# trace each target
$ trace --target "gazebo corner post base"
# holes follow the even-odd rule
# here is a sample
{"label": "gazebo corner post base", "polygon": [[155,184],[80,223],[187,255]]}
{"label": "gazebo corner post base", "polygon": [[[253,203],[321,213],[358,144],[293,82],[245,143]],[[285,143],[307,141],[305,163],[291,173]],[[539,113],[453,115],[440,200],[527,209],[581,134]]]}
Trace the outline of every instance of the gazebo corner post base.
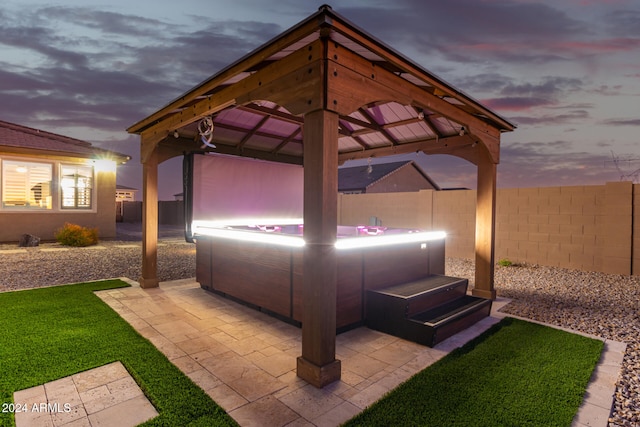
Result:
{"label": "gazebo corner post base", "polygon": [[301,356],[297,357],[297,376],[301,378],[317,388],[323,388],[323,387],[341,379],[341,361],[337,359],[323,366],[319,366]]}
{"label": "gazebo corner post base", "polygon": [[472,291],[472,296],[474,296],[486,299],[494,300],[497,298],[497,294],[495,289],[488,290],[482,289],[475,289],[475,287]]}
{"label": "gazebo corner post base", "polygon": [[140,285],[140,287],[145,289],[159,287],[159,280],[156,278],[151,279],[143,277],[139,278],[138,282]]}

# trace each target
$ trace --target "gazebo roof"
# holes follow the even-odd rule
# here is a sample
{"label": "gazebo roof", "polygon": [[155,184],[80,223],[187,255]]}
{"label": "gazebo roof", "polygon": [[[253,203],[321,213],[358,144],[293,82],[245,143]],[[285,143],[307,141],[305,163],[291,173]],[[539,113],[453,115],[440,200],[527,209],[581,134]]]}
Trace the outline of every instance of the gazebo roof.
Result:
{"label": "gazebo roof", "polygon": [[[473,162],[473,152],[464,153],[479,143],[479,139],[496,141],[496,147],[487,147],[497,163],[499,152],[499,133],[513,130],[515,126],[458,89],[395,51],[324,5],[316,13],[217,73],[151,115],[128,128],[129,133],[142,134],[144,162],[145,145],[171,147],[176,152],[214,150],[201,142],[197,126],[204,117],[211,116],[214,124],[213,141],[216,152],[293,163],[302,163],[304,113],[320,106],[339,111],[339,161],[417,151],[458,155]],[[321,72],[328,85],[332,78],[342,78],[334,93],[325,93],[321,101],[309,95],[317,86],[311,75],[317,71],[310,65],[318,59],[319,42],[327,40],[334,54],[325,58],[327,62]],[[347,106],[350,90],[357,92],[352,106]],[[371,94],[362,94],[369,86]]]}

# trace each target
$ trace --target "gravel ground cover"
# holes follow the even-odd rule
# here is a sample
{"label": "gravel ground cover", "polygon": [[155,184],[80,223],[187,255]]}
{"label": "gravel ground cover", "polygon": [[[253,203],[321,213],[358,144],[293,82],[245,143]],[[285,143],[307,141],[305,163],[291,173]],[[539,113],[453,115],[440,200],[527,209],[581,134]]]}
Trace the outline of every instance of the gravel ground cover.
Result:
{"label": "gravel ground cover", "polygon": [[[583,332],[604,338],[627,343],[627,349],[616,389],[613,409],[609,426],[640,426],[640,277],[613,275],[533,265],[516,265],[508,267],[496,267],[495,281],[498,295],[513,300],[503,310],[507,313]],[[0,245],[0,291],[6,291],[119,277],[126,277],[137,280],[141,273],[141,245],[139,241],[120,240],[100,242],[97,247],[81,248],[66,248],[54,243],[46,243],[34,248],[19,248],[15,245]],[[195,246],[179,238],[159,240],[158,255],[158,274],[161,281],[195,277]],[[474,279],[474,263],[469,260],[448,258],[446,262],[446,275]]]}
{"label": "gravel ground cover", "polygon": [[[133,241],[101,241],[98,245],[82,248],[65,247],[55,243],[42,243],[38,247],[26,248],[18,248],[16,244],[10,245],[4,244],[0,245],[0,291],[13,290],[122,277],[138,280],[141,275],[141,243]],[[158,275],[160,282],[195,277],[195,245],[187,242],[183,239],[158,240]]]}

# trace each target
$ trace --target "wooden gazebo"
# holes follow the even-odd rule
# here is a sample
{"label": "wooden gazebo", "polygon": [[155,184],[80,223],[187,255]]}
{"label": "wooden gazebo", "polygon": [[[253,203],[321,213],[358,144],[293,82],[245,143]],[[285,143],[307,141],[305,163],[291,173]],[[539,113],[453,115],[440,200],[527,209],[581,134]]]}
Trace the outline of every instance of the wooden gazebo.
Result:
{"label": "wooden gazebo", "polygon": [[[340,378],[340,361],[335,358],[336,265],[337,193],[338,166],[346,160],[422,151],[427,154],[448,154],[465,159],[477,166],[476,251],[475,295],[494,300],[494,250],[496,171],[500,150],[500,133],[514,130],[514,125],[455,88],[374,38],[325,5],[317,12],[208,79],[148,117],[131,126],[127,131],[141,135],[141,160],[143,164],[143,250],[141,286],[145,288],[158,286],[157,265],[157,180],[159,163],[185,153],[206,151],[304,165],[304,234],[302,354],[298,359],[297,375],[320,388]],[[202,135],[202,119],[213,125],[213,135]]]}

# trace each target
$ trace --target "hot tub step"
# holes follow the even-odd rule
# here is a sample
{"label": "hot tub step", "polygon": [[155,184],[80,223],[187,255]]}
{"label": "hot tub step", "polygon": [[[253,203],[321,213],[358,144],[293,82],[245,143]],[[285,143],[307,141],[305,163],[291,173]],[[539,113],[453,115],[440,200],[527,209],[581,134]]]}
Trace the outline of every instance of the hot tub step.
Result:
{"label": "hot tub step", "polygon": [[369,290],[367,296],[367,319],[370,313],[374,318],[380,316],[405,318],[441,305],[447,302],[466,295],[469,280],[441,275],[432,275],[422,279],[375,290]]}
{"label": "hot tub step", "polygon": [[490,300],[467,295],[436,308],[415,315],[407,320],[415,325],[410,328],[416,331],[424,330],[423,332],[416,335],[414,341],[430,346],[433,346],[451,336],[471,326],[483,318],[490,315],[492,301]]}
{"label": "hot tub step", "polygon": [[440,275],[433,275],[423,279],[367,292],[366,311],[366,323],[368,327],[425,345],[431,346],[468,327],[490,314],[491,301],[467,295],[468,280],[464,279]]}

